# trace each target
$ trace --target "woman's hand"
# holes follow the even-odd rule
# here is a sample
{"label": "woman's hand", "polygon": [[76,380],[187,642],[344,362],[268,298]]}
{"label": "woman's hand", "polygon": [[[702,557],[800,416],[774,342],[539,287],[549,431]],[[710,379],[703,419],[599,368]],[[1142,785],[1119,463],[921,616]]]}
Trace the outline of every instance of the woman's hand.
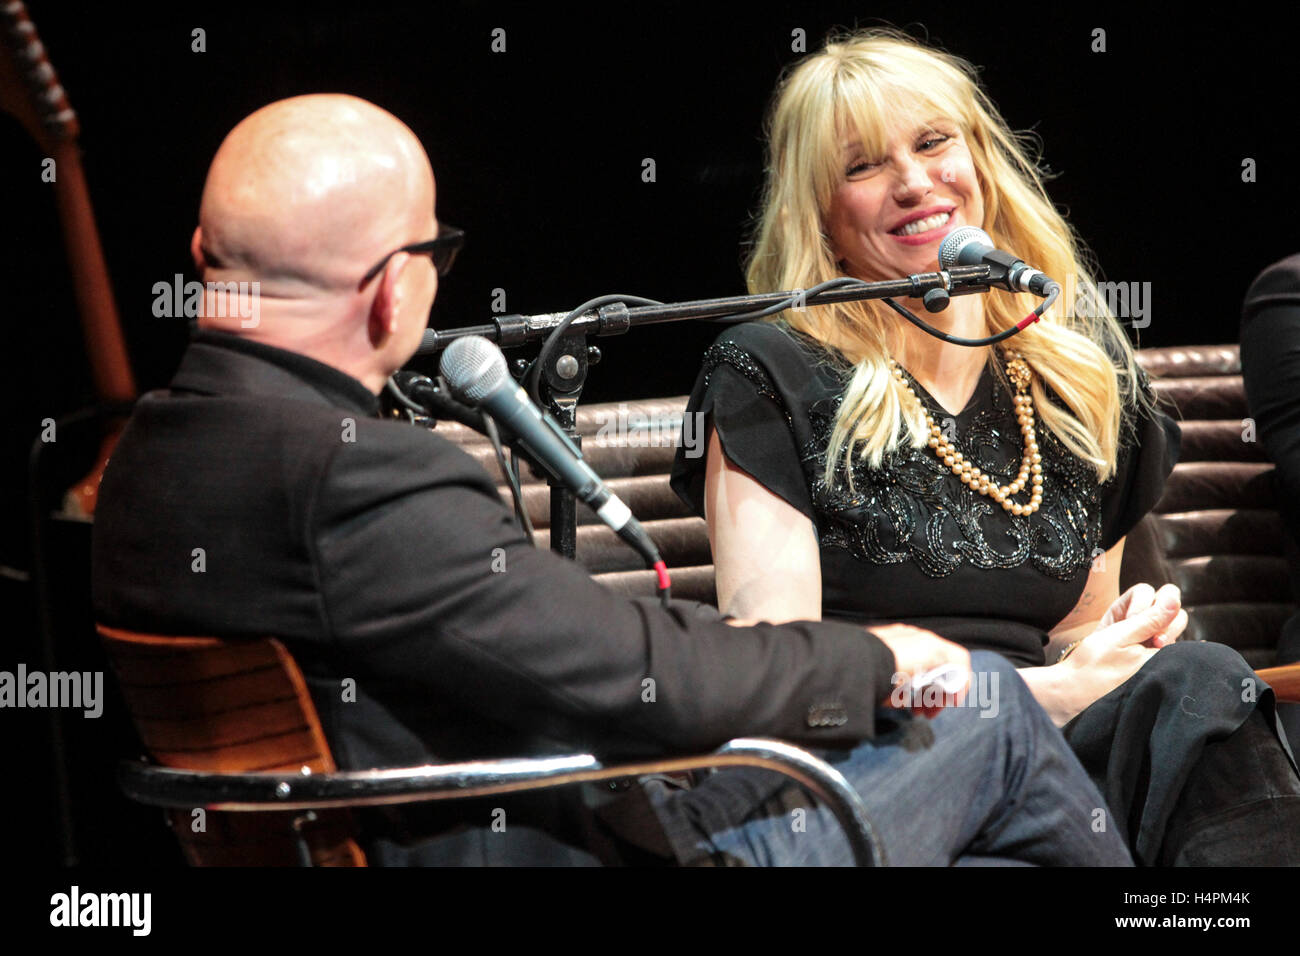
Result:
{"label": "woman's hand", "polygon": [[[1166,600],[1172,602],[1172,607],[1177,611],[1181,611],[1181,593],[1175,585],[1167,584],[1158,593],[1148,584],[1142,583],[1132,587],[1117,599],[1099,621],[1098,628],[1105,628],[1124,620],[1138,616],[1152,607],[1159,593]],[[1187,625],[1187,612],[1182,612],[1173,620],[1178,629],[1171,633],[1167,629],[1143,642],[1146,647],[1157,649],[1175,641]]]}
{"label": "woman's hand", "polygon": [[1141,584],[1128,590],[1111,605],[1094,632],[1082,639],[1065,660],[1048,669],[1056,672],[1063,692],[1056,696],[1055,707],[1049,707],[1055,721],[1061,726],[1088,706],[1128,680],[1160,648],[1176,640],[1187,626],[1187,612],[1181,608],[1181,597],[1177,586],[1166,585],[1156,592],[1149,585]]}

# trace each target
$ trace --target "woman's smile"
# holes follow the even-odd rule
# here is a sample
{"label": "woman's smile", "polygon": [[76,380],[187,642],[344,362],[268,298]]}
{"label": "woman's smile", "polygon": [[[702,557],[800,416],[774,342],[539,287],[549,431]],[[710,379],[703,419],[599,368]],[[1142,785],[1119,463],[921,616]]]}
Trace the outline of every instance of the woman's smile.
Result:
{"label": "woman's smile", "polygon": [[957,225],[954,214],[957,207],[950,204],[947,208],[940,207],[938,212],[923,211],[906,216],[901,225],[889,231],[889,235],[901,243],[911,246],[919,246],[942,240]]}
{"label": "woman's smile", "polygon": [[872,154],[850,134],[842,142],[844,178],[833,193],[824,224],[835,255],[846,273],[864,279],[892,278],[937,268],[937,245],[954,229],[963,225],[983,226],[983,197],[965,137],[957,123],[938,117],[912,127],[898,123],[882,155]]}

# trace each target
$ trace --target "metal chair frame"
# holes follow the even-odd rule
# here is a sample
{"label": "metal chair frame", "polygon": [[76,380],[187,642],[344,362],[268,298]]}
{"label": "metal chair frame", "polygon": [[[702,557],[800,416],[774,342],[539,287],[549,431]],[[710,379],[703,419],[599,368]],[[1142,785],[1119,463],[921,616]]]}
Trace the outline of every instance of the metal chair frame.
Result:
{"label": "metal chair frame", "polygon": [[[168,808],[202,807],[218,811],[255,812],[382,806],[487,796],[654,774],[739,766],[774,770],[799,784],[833,810],[859,866],[887,866],[887,859],[859,794],[837,769],[804,750],[784,742],[763,738],[737,738],[708,755],[667,758],[610,766],[587,754],[314,774],[203,772],[161,767],[140,761],[122,761],[117,778],[126,796],[141,803]],[[295,820],[295,834],[304,865],[311,865],[310,852],[298,824],[311,817]]]}

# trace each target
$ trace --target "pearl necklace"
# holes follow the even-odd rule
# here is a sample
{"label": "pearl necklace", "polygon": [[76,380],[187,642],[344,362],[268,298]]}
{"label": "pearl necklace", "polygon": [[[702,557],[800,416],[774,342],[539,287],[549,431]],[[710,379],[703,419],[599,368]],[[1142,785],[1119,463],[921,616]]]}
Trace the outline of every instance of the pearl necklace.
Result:
{"label": "pearl necklace", "polygon": [[[1029,389],[1032,378],[1032,372],[1020,353],[1007,349],[1007,373],[1015,388],[1014,402],[1024,444],[1021,467],[1015,480],[1004,486],[997,486],[979,469],[966,459],[944,435],[904,374],[902,368],[891,358],[892,373],[922,410],[929,433],[928,445],[962,482],[980,494],[991,498],[1015,516],[1030,515],[1039,509],[1042,499],[1042,474],[1041,457],[1036,437],[1034,411]],[[1025,488],[1027,483],[1033,487],[1028,504],[1015,503],[1011,498]]]}

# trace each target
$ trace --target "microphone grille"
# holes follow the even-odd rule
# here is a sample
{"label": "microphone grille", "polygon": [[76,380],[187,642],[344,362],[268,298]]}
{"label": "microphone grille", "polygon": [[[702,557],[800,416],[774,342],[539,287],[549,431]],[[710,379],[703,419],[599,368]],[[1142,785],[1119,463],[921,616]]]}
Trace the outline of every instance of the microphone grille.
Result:
{"label": "microphone grille", "polygon": [[476,406],[489,394],[509,379],[505,357],[496,345],[481,336],[467,336],[453,341],[444,351],[439,366],[441,375],[456,395],[471,406]]}
{"label": "microphone grille", "polygon": [[974,226],[963,226],[950,233],[941,244],[938,256],[939,265],[943,269],[948,269],[960,264],[960,254],[965,247],[973,243],[993,248],[994,244],[986,232]]}

